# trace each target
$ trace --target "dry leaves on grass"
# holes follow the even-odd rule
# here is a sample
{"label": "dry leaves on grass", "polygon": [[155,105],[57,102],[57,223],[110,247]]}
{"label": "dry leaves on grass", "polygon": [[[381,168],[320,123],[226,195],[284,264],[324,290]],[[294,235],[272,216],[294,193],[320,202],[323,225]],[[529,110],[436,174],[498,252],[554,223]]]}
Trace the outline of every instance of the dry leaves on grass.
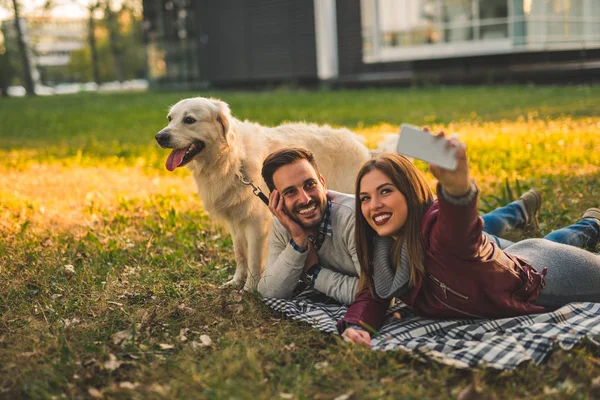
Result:
{"label": "dry leaves on grass", "polygon": [[137,383],[133,383],[126,381],[124,381],[119,383],[118,387],[121,389],[135,390],[140,384],[136,382]]}
{"label": "dry leaves on grass", "polygon": [[95,388],[89,388],[88,391],[88,393],[92,398],[101,399],[103,398],[103,393],[99,390]]}
{"label": "dry leaves on grass", "polygon": [[181,328],[178,337],[179,341],[183,342],[187,341],[187,336],[185,336],[189,330],[188,328]]}
{"label": "dry leaves on grass", "polygon": [[354,393],[355,395],[354,391],[351,391],[344,394],[338,396],[333,399],[336,400],[350,400],[355,398]]}
{"label": "dry leaves on grass", "polygon": [[155,392],[164,396],[167,395],[170,389],[171,388],[167,385],[161,385],[157,383],[155,383],[151,385],[149,389],[154,392]]}
{"label": "dry leaves on grass", "polygon": [[69,328],[71,326],[76,324],[80,322],[79,318],[73,317],[75,318],[69,319],[64,319],[62,320],[64,324],[65,328]]}
{"label": "dry leaves on grass", "polygon": [[186,303],[182,303],[178,305],[178,310],[179,310],[186,313],[192,313],[195,311],[194,309],[189,307],[184,304]]}
{"label": "dry leaves on grass", "polygon": [[64,271],[67,275],[71,275],[75,274],[75,269],[74,265],[70,264],[66,264],[68,265],[64,265]]}
{"label": "dry leaves on grass", "polygon": [[242,301],[243,298],[241,294],[237,292],[233,292],[232,294],[232,298],[234,302],[238,303]]}
{"label": "dry leaves on grass", "polygon": [[235,314],[240,314],[243,310],[243,305],[241,304],[231,304],[227,306],[227,309],[231,312]]}
{"label": "dry leaves on grass", "polygon": [[131,328],[128,328],[128,329],[114,333],[111,337],[112,342],[116,345],[120,345],[126,341],[131,340],[132,340],[133,336],[133,334]]}
{"label": "dry leaves on grass", "polygon": [[200,342],[194,341],[190,342],[190,346],[194,349],[205,347],[211,347],[213,343],[211,338],[207,335],[204,334],[199,337]]}
{"label": "dry leaves on grass", "polygon": [[110,371],[114,371],[122,365],[122,362],[118,361],[115,355],[113,354],[109,354],[109,360],[105,361],[103,364],[104,368]]}

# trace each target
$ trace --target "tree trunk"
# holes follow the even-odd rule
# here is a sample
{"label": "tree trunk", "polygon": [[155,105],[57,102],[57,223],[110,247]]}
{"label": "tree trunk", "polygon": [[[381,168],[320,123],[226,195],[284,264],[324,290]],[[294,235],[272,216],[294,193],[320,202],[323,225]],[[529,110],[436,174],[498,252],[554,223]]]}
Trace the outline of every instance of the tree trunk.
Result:
{"label": "tree trunk", "polygon": [[17,40],[18,44],[21,54],[23,66],[23,72],[24,84],[26,91],[27,95],[35,96],[35,91],[30,62],[28,49],[24,39],[23,33],[21,29],[20,20],[19,7],[18,0],[13,0],[14,13],[15,17],[15,27],[17,36]]}
{"label": "tree trunk", "polygon": [[112,11],[110,7],[110,2],[107,2],[105,13],[107,26],[109,33],[109,47],[113,58],[116,78],[121,83],[124,79],[122,53],[122,47],[120,29],[118,18],[118,14]]}
{"label": "tree trunk", "polygon": [[97,49],[95,35],[95,26],[93,14],[98,5],[97,4],[89,7],[89,21],[88,30],[89,28],[88,37],[91,54],[91,58],[93,77],[94,82],[99,85],[100,84],[99,67]]}

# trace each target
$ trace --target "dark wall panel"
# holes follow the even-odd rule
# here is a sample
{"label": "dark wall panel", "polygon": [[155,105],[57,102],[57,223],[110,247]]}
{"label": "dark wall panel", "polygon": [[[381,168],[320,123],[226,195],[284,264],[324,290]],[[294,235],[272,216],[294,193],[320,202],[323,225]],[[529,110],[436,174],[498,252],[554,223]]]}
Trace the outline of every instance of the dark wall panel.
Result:
{"label": "dark wall panel", "polygon": [[362,60],[362,40],[361,25],[360,0],[336,1],[338,39],[338,48],[339,70],[340,75],[354,74],[362,72],[364,68]]}
{"label": "dark wall panel", "polygon": [[209,80],[214,83],[231,83],[276,82],[311,79],[317,81],[315,36],[314,29],[314,10],[312,0],[226,0],[217,2],[205,1],[207,24],[206,33],[208,37],[207,56],[209,64]]}
{"label": "dark wall panel", "polygon": [[246,18],[244,6],[245,0],[222,0],[218,1],[204,1],[204,18],[206,22],[206,27],[203,33],[206,38],[206,61],[209,81],[218,80],[235,80],[246,79],[250,74],[250,66],[248,62],[248,56],[251,52],[249,47],[251,43],[249,35],[251,21]]}

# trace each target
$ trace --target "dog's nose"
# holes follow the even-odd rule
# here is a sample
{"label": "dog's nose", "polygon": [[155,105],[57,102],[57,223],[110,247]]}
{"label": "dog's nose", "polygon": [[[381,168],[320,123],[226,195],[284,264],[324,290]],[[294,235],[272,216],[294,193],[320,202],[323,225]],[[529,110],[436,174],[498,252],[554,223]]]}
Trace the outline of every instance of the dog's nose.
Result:
{"label": "dog's nose", "polygon": [[162,130],[155,135],[155,138],[159,145],[162,147],[168,146],[169,143],[170,135],[168,131]]}

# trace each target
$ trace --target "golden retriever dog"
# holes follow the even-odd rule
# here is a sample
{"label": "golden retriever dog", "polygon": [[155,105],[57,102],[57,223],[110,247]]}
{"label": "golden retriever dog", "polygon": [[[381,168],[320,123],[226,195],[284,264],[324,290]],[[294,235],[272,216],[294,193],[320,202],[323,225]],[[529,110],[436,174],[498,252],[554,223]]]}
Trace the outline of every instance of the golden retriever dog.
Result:
{"label": "golden retriever dog", "polygon": [[241,178],[243,174],[257,186],[266,190],[266,185],[261,176],[262,163],[268,154],[281,148],[296,147],[306,148],[313,152],[329,189],[353,194],[355,177],[361,165],[371,157],[362,137],[348,130],[302,123],[291,123],[273,127],[267,127],[248,121],[240,121],[232,116],[228,104],[216,99],[197,97],[182,100],[172,106],[168,114],[168,125],[154,137],[161,147],[173,149],[166,161],[166,168],[170,171],[186,165],[191,171],[204,207],[211,217],[223,221],[232,237],[236,263],[236,269],[232,280],[226,283],[249,290],[256,289],[266,257],[267,243],[272,217],[267,205],[254,195],[251,187],[243,184]]}

